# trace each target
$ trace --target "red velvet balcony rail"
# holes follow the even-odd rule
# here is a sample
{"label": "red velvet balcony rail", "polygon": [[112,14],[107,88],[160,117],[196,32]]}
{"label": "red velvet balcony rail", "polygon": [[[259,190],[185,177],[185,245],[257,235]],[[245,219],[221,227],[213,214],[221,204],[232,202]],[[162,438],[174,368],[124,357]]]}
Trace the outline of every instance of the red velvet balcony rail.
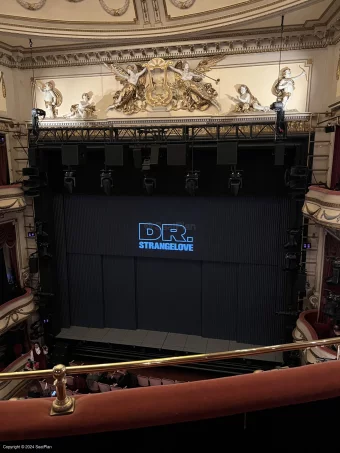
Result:
{"label": "red velvet balcony rail", "polygon": [[123,430],[214,418],[296,404],[328,399],[340,396],[340,361],[325,363],[275,371],[186,383],[170,386],[160,386],[130,389],[119,392],[111,392],[76,396],[76,409],[74,413],[66,416],[50,417],[52,398],[0,402],[0,441],[27,439],[48,438]]}

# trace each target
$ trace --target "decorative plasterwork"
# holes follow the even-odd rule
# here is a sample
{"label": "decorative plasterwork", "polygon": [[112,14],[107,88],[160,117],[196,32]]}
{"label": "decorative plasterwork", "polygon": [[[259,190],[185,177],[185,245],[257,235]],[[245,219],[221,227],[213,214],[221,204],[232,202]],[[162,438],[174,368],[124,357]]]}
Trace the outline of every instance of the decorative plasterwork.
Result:
{"label": "decorative plasterwork", "polygon": [[173,5],[181,9],[186,9],[190,8],[194,4],[196,0],[187,0],[183,1],[179,0],[170,0]]}
{"label": "decorative plasterwork", "polygon": [[130,4],[130,0],[125,0],[123,6],[119,8],[115,9],[111,8],[108,7],[104,0],[99,0],[99,2],[102,7],[106,12],[112,16],[121,16],[125,14],[128,9]]}
{"label": "decorative plasterwork", "polygon": [[[222,124],[242,124],[259,123],[259,133],[261,128],[263,129],[263,123],[275,123],[275,114],[270,113],[262,115],[233,115],[227,116],[223,115],[192,117],[194,116],[182,117],[177,117],[161,118],[157,117],[145,119],[141,118],[128,118],[87,121],[71,121],[62,119],[48,120],[41,121],[41,128],[45,129],[48,128],[54,129],[63,127],[76,129],[83,128],[97,128],[131,126],[154,126],[158,125],[167,126],[173,126],[187,124],[197,125]],[[288,124],[288,132],[295,133],[308,133],[310,115],[307,113],[287,113],[285,117]],[[26,125],[30,126],[32,124],[28,121]]]}
{"label": "decorative plasterwork", "polygon": [[31,289],[27,288],[25,294],[15,299],[9,301],[5,303],[0,306],[0,335],[14,326],[20,323],[29,317],[36,310],[36,306],[34,300],[34,296]]}
{"label": "decorative plasterwork", "polygon": [[24,197],[24,193],[22,189],[19,185],[13,185],[11,186],[0,186],[0,218],[6,214],[10,212],[19,212],[24,210],[26,206],[26,202]]}
{"label": "decorative plasterwork", "polygon": [[27,1],[23,0],[17,0],[18,3],[27,10],[36,11],[42,8],[45,4],[47,0],[40,0],[37,2],[31,3]]}
{"label": "decorative plasterwork", "polygon": [[[304,341],[315,341],[319,339],[313,327],[306,318],[306,315],[317,314],[317,310],[309,310],[301,313],[296,323],[296,326],[293,332],[293,338],[295,342]],[[336,352],[331,349],[327,347],[321,347],[320,346],[316,347],[307,349],[302,352],[302,359],[305,364],[311,364],[316,363],[320,361],[327,360],[336,360]]]}
{"label": "decorative plasterwork", "polygon": [[4,74],[1,70],[0,72],[0,77],[1,89],[2,95],[5,99],[6,97],[6,87],[4,78]]}
{"label": "decorative plasterwork", "polygon": [[[126,13],[127,9],[128,9],[130,4],[130,0],[124,0],[124,3],[122,7],[114,9],[115,8],[110,8],[105,2],[104,0],[99,0],[99,2],[102,8],[109,14],[113,16],[121,16]],[[37,2],[33,2],[33,3],[23,0],[17,0],[18,3],[23,7],[28,10],[35,11],[39,10],[45,5],[47,0],[40,0]],[[79,3],[84,0],[67,0],[68,2],[75,3]],[[193,2],[196,0],[186,0],[189,1]]]}
{"label": "decorative plasterwork", "polygon": [[302,211],[305,216],[313,219],[316,223],[325,227],[329,227],[340,230],[340,192],[326,189],[315,186],[311,186],[306,196]]}
{"label": "decorative plasterwork", "polygon": [[[87,45],[86,50],[79,49],[75,46],[69,50],[56,48],[52,51],[43,50],[35,51],[32,57],[28,51],[18,51],[12,52],[7,48],[2,52],[0,43],[0,64],[7,67],[23,69],[84,66],[106,63],[114,63],[145,62],[156,56],[165,59],[185,59],[206,57],[219,54],[234,55],[242,55],[269,52],[278,52],[280,48],[280,36],[268,37],[253,37],[249,35],[247,39],[217,40],[201,42],[192,42],[183,40],[181,46],[158,44],[145,45],[142,49],[139,45],[121,48],[109,46]],[[282,47],[282,51],[324,48],[334,43],[330,35],[327,39],[320,39],[312,35],[290,37]]]}
{"label": "decorative plasterwork", "polygon": [[[29,382],[28,381],[22,380],[13,380],[9,381],[0,381],[0,400],[4,400],[8,399],[17,392],[25,385]],[[1,372],[16,372],[23,371],[28,359],[30,356],[30,352],[23,355],[17,359],[8,366]]]}

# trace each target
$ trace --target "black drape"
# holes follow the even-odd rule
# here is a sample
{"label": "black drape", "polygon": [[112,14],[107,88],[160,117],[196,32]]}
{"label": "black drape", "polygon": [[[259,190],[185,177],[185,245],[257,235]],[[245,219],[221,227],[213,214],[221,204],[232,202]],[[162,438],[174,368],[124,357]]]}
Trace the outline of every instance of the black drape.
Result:
{"label": "black drape", "polygon": [[336,126],[334,149],[332,168],[331,187],[331,189],[335,189],[339,185],[340,181],[340,127]]}
{"label": "black drape", "polygon": [[5,262],[4,258],[3,249],[0,249],[0,304],[2,304],[6,302],[11,299],[11,288],[8,282],[7,278]]}
{"label": "black drape", "polygon": [[[8,167],[7,152],[6,143],[3,135],[0,135],[0,186],[9,184]],[[4,141],[4,143],[1,142]]]}

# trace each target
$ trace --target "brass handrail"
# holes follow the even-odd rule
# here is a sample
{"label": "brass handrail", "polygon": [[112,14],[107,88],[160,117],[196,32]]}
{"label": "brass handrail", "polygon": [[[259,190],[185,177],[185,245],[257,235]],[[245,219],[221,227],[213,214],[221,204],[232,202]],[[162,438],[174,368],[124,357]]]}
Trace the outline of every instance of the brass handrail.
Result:
{"label": "brass handrail", "polygon": [[75,406],[75,399],[66,395],[66,375],[84,373],[89,373],[105,371],[113,371],[119,369],[147,368],[174,365],[186,363],[191,363],[206,362],[225,359],[238,358],[253,355],[258,355],[268,353],[307,349],[318,346],[323,347],[340,344],[340,336],[335,338],[311,341],[306,341],[263,347],[213,353],[155,359],[113,363],[108,364],[88,365],[74,366],[66,367],[63,365],[57,365],[51,370],[42,370],[18,372],[0,373],[0,381],[6,381],[16,379],[28,380],[35,378],[44,378],[52,376],[55,378],[54,385],[56,386],[57,396],[53,402],[50,415],[59,415],[73,413]]}
{"label": "brass handrail", "polygon": [[[340,344],[340,337],[327,339],[310,341],[301,341],[294,343],[290,343],[278,345],[221,352],[162,358],[146,360],[142,360],[127,362],[122,362],[103,364],[89,365],[69,366],[65,368],[68,375],[75,374],[81,374],[108,371],[113,371],[119,369],[127,370],[137,368],[148,368],[181,364],[204,362],[243,357],[253,355],[257,355],[275,352],[280,352],[305,349],[318,346],[322,347]],[[48,370],[41,370],[18,372],[14,372],[0,373],[0,381],[5,380],[43,378],[49,377],[54,374],[53,368]]]}

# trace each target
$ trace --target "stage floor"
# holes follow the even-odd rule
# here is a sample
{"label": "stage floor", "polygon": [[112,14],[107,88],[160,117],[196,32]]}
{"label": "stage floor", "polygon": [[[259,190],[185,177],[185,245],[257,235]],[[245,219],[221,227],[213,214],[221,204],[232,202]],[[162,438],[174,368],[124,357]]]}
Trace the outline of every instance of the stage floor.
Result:
{"label": "stage floor", "polygon": [[[251,348],[260,346],[240,343],[234,341],[214,339],[197,336],[188,335],[165,332],[142,330],[129,330],[109,328],[98,329],[75,326],[68,328],[63,328],[57,338],[103,343],[128,345],[163,350],[170,350],[188,353],[208,353]],[[265,360],[273,362],[282,362],[282,353],[271,353],[255,356],[249,356],[250,359],[256,360]]]}

